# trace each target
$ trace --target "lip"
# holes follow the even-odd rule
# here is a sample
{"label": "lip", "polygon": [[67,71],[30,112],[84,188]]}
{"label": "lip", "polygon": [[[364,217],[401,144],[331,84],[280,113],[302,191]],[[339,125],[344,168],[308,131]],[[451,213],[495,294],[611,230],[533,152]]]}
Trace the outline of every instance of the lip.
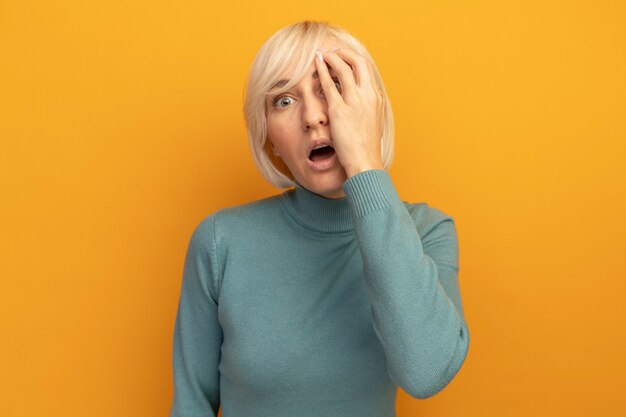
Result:
{"label": "lip", "polygon": [[337,160],[337,154],[335,153],[332,157],[322,160],[318,161],[314,161],[310,160],[307,156],[307,162],[308,164],[313,170],[320,171],[326,170],[330,168],[334,165]]}
{"label": "lip", "polygon": [[329,138],[322,137],[314,140],[310,143],[307,152],[306,156],[308,160],[308,157],[314,148],[320,145],[328,145],[333,147],[334,148],[332,140]]}
{"label": "lip", "polygon": [[306,160],[310,168],[316,171],[321,171],[326,170],[330,168],[334,165],[337,160],[337,156],[336,151],[332,157],[319,161],[312,161],[309,156],[314,148],[320,145],[328,145],[334,148],[332,145],[333,141],[329,138],[318,138],[310,143],[308,148],[308,152],[306,156]]}

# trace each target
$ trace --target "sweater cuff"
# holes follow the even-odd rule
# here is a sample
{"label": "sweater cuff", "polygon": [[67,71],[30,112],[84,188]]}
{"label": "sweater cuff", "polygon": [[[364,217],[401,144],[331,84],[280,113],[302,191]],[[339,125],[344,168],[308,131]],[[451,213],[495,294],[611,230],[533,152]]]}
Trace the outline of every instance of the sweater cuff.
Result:
{"label": "sweater cuff", "polygon": [[361,172],[346,180],[343,185],[344,191],[352,209],[355,221],[357,221],[369,213],[386,208],[400,201],[399,197],[387,171],[380,169],[373,169]]}

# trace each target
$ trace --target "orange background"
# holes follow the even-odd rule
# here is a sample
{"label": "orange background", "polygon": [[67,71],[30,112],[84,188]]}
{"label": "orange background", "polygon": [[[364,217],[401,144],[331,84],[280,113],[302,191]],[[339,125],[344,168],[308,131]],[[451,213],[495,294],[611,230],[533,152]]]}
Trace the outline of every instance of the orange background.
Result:
{"label": "orange background", "polygon": [[460,286],[472,339],[466,363],[451,385],[435,397],[418,401],[399,391],[398,416],[626,416],[625,377],[626,211],[626,6],[620,1],[450,1],[424,2],[324,1],[295,3],[280,1],[214,3],[199,1],[163,2],[110,0],[105,2],[4,0],[0,2],[0,257],[0,315],[2,322],[0,416],[127,417],[168,415],[172,397],[172,336],[185,252],[193,227],[214,210],[279,193],[258,174],[248,149],[241,108],[244,81],[256,51],[275,30],[301,19],[326,20],[349,29],[371,50],[388,88],[397,122],[396,157],[390,173],[403,200],[427,202],[456,218],[460,245]]}

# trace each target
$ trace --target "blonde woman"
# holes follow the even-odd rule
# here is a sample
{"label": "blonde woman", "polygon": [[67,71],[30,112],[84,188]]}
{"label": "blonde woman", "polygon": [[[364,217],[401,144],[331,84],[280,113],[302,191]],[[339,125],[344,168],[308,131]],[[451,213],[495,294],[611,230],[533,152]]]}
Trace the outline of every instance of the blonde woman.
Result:
{"label": "blonde woman", "polygon": [[468,352],[470,336],[464,316],[458,282],[458,245],[454,219],[425,203],[402,202],[387,171],[392,161],[394,128],[391,108],[380,74],[366,48],[344,29],[321,22],[303,21],[279,30],[264,43],[252,65],[245,96],[244,111],[252,153],[261,173],[283,193],[239,206],[222,209],[206,217],[193,232],[187,253],[174,335],[174,398],[171,411],[173,417],[217,416],[220,406],[224,417],[394,417],[397,386],[416,398],[429,398],[442,390],[460,370]]}

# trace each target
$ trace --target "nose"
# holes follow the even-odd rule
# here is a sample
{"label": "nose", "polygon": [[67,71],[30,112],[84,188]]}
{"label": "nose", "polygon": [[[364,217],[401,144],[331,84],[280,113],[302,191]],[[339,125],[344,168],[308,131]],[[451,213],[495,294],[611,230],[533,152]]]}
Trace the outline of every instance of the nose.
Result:
{"label": "nose", "polygon": [[304,98],[303,114],[302,115],[304,128],[306,131],[317,128],[325,126],[328,124],[328,112],[326,98],[313,95]]}

